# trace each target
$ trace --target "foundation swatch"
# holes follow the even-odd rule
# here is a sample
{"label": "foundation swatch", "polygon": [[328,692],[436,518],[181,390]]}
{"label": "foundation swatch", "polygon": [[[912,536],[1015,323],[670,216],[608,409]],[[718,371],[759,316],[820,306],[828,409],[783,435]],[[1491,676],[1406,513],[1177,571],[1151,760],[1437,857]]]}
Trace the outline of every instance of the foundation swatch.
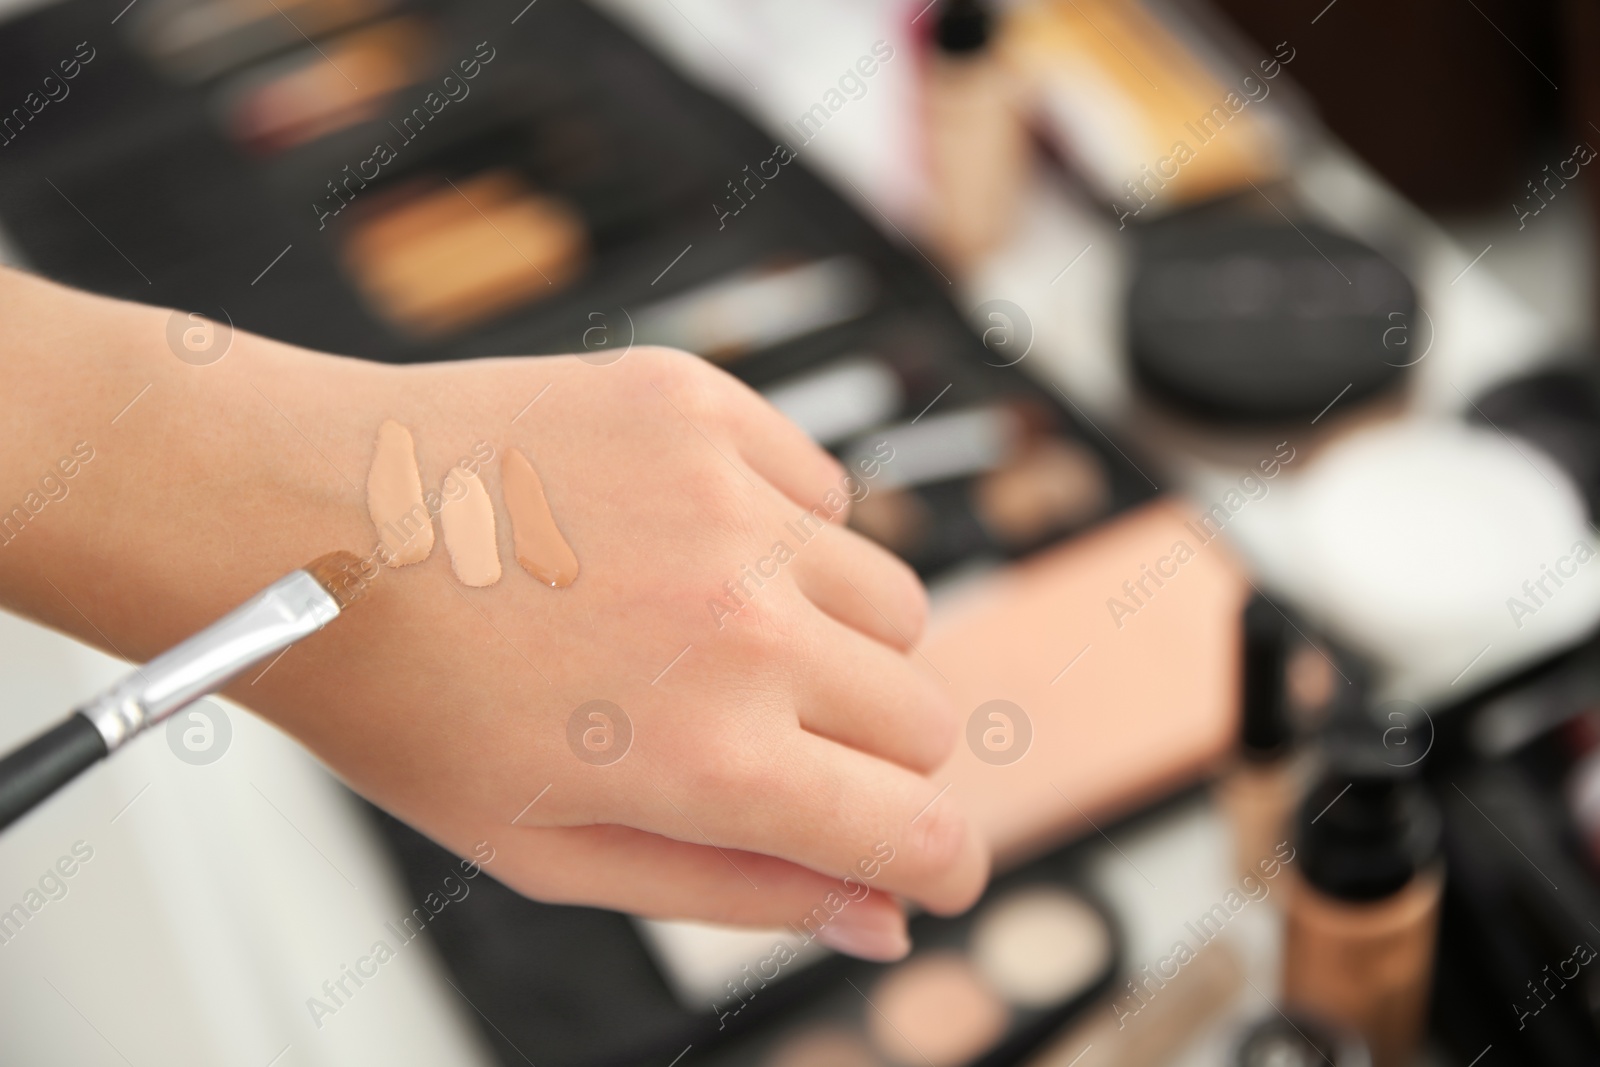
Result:
{"label": "foundation swatch", "polygon": [[506,507],[512,523],[516,558],[521,566],[538,580],[555,588],[564,588],[574,581],[580,571],[577,557],[554,521],[539,475],[530,462],[519,450],[509,448],[502,463],[502,486]]}
{"label": "foundation swatch", "polygon": [[367,484],[367,500],[370,517],[389,556],[388,565],[396,567],[423,561],[429,556],[434,545],[434,532],[431,518],[425,506],[413,439],[407,428],[390,419],[380,425]]}
{"label": "foundation swatch", "polygon": [[501,571],[493,505],[483,484],[476,474],[457,466],[446,475],[441,491],[445,501],[439,513],[444,537],[454,573],[463,584],[473,587],[491,586],[501,578]]}

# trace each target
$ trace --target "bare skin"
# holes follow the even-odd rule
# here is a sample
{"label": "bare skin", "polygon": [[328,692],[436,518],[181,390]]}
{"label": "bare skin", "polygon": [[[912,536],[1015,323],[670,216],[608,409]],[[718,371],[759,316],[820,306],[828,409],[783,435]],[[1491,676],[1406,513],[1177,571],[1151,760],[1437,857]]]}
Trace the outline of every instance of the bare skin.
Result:
{"label": "bare skin", "polygon": [[[907,950],[900,897],[942,914],[969,907],[986,881],[987,856],[961,813],[926,775],[951,751],[956,715],[910,649],[925,625],[926,595],[906,566],[835,521],[802,545],[784,527],[844,485],[844,471],[752,391],[707,363],[679,352],[640,349],[604,368],[561,356],[394,368],[319,354],[240,333],[220,362],[198,367],[175,358],[166,342],[168,311],[87,296],[16,272],[0,272],[1,510],[23,502],[58,458],[87,440],[95,455],[0,551],[0,602],[12,610],[139,662],[205,625],[273,579],[333,548],[369,555],[376,543],[362,489],[378,425],[389,417],[411,429],[427,488],[487,441],[497,455],[482,471],[496,505],[504,561],[515,559],[499,489],[499,457],[512,446],[537,460],[553,513],[583,564],[577,582],[555,591],[513,566],[490,588],[460,586],[440,547],[422,564],[384,572],[369,597],[331,627],[294,648],[258,683],[229,693],[306,744],[353,788],[462,856],[488,841],[496,877],[535,899],[737,924],[777,925],[810,916],[848,874],[875,891],[829,921],[824,939],[853,954],[892,959]],[[583,761],[568,744],[568,719],[579,705],[600,698],[623,708],[634,731],[626,756],[605,766]],[[731,616],[707,608],[782,539],[795,551]],[[892,862],[861,866],[890,846]]]}

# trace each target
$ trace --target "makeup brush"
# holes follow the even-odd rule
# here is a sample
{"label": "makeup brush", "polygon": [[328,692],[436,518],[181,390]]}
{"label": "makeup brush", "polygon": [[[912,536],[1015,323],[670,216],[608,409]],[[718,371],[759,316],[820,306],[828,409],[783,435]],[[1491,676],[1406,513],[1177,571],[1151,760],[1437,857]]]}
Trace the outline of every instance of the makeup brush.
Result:
{"label": "makeup brush", "polygon": [[364,594],[371,579],[361,576],[362,562],[350,552],[329,553],[282,578],[215,623],[144,665],[77,709],[61,723],[0,759],[0,829],[4,829],[90,766],[187,705],[218,690],[252,666],[317,631],[345,611]]}

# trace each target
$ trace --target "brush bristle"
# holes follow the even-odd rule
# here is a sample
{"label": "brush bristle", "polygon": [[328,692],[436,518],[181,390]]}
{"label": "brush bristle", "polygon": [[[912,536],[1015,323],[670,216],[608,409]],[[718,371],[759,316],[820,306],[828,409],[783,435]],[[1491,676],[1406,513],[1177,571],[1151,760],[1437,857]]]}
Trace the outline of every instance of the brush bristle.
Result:
{"label": "brush bristle", "polygon": [[302,568],[308,573],[338,602],[341,612],[347,609],[364,595],[380,568],[371,568],[374,573],[370,576],[364,575],[362,561],[354,554],[344,551],[336,551],[320,557]]}

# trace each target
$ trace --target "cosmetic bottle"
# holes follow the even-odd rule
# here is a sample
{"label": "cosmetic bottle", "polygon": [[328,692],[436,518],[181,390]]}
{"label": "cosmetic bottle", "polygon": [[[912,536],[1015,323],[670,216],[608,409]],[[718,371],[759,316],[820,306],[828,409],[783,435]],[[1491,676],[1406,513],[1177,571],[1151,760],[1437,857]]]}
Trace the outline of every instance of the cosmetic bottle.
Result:
{"label": "cosmetic bottle", "polygon": [[1298,795],[1297,761],[1293,757],[1293,733],[1288,711],[1288,693],[1285,676],[1290,640],[1288,620],[1259,592],[1248,601],[1242,614],[1241,727],[1235,764],[1218,784],[1218,798],[1233,829],[1238,874],[1259,874],[1257,864],[1289,838],[1289,818]]}
{"label": "cosmetic bottle", "polygon": [[926,72],[926,130],[929,176],[928,231],[945,259],[960,270],[970,268],[1007,239],[1014,226],[1018,201],[1029,158],[1029,145],[1013,79],[993,52],[994,18],[987,5],[979,0],[946,0],[936,27]]}
{"label": "cosmetic bottle", "polygon": [[1293,1016],[1274,1013],[1251,1027],[1240,1043],[1233,1067],[1371,1067],[1371,1056],[1360,1038],[1351,1033],[1324,1025],[1321,1021],[1298,1014]]}
{"label": "cosmetic bottle", "polygon": [[1443,879],[1439,813],[1410,768],[1392,766],[1381,746],[1368,742],[1332,754],[1327,771],[1303,802],[1297,818],[1297,854],[1290,866],[1283,986],[1286,1003],[1356,1032],[1368,1042],[1375,1067],[1398,1067],[1412,1062],[1425,1027]]}

